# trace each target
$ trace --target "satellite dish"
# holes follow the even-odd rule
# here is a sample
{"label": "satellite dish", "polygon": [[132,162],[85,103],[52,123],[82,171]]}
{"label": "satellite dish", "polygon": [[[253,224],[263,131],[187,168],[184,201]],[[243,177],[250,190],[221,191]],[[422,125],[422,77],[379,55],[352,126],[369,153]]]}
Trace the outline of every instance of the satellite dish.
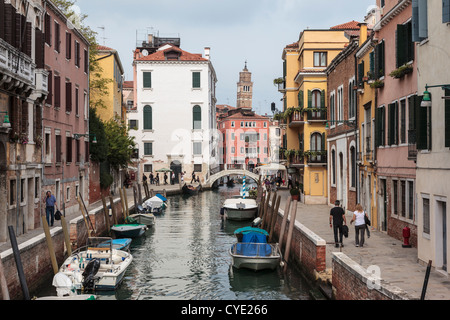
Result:
{"label": "satellite dish", "polygon": [[145,49],[143,50],[142,51],[143,56],[148,56],[149,52]]}

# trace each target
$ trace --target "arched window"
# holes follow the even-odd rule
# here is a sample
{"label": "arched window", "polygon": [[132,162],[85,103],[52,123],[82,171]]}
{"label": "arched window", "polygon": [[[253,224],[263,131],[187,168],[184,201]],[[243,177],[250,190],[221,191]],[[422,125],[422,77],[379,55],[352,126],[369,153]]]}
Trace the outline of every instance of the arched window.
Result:
{"label": "arched window", "polygon": [[336,183],[336,154],[335,150],[332,150],[331,154],[332,160],[332,165],[331,163],[332,169],[332,184],[335,185]]}
{"label": "arched window", "polygon": [[201,129],[201,107],[197,105],[196,104],[193,108],[193,129]]}
{"label": "arched window", "polygon": [[325,150],[324,145],[324,138],[321,133],[316,132],[311,134],[310,149],[310,151],[315,152],[319,152],[319,154],[315,155],[311,155],[309,161],[315,163],[320,162],[322,161],[324,157],[322,156],[320,152]]}
{"label": "arched window", "polygon": [[351,164],[351,181],[350,186],[352,187],[356,187],[356,150],[354,146],[351,146],[350,150],[350,154],[351,160],[350,158]]}
{"label": "arched window", "polygon": [[143,129],[146,130],[152,130],[152,107],[148,105],[145,105],[143,109],[143,117],[144,122]]}

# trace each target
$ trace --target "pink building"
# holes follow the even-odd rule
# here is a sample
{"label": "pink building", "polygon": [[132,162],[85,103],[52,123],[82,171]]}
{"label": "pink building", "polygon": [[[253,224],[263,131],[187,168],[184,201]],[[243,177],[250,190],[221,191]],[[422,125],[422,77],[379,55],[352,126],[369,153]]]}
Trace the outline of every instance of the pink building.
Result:
{"label": "pink building", "polygon": [[407,226],[411,229],[411,243],[415,245],[417,238],[417,220],[415,213],[416,156],[411,148],[415,146],[415,126],[418,71],[416,65],[417,58],[415,45],[412,41],[412,27],[411,23],[412,11],[411,1],[388,0],[384,1],[376,0],[382,12],[381,20],[374,26],[375,38],[379,40],[375,50],[375,73],[378,79],[384,81],[384,86],[377,89],[377,107],[375,121],[375,138],[377,149],[376,157],[377,168],[378,214],[383,222],[382,230],[386,231],[389,235],[402,240],[402,229]]}
{"label": "pink building", "polygon": [[89,169],[89,43],[78,30],[68,23],[63,13],[51,2],[47,2],[46,11],[44,17],[44,52],[45,69],[49,72],[48,81],[49,93],[45,102],[43,113],[43,158],[44,171],[42,185],[42,196],[50,189],[57,199],[58,207],[67,211],[72,210],[78,210],[77,195],[81,194],[86,206],[89,202],[88,193]]}

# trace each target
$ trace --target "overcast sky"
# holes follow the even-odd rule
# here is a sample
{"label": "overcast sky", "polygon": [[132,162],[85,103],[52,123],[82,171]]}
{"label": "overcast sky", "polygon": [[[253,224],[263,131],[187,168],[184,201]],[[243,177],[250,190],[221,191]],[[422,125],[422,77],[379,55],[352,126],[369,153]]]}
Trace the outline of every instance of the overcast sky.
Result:
{"label": "overcast sky", "polygon": [[203,53],[205,47],[211,47],[211,59],[218,78],[216,95],[218,104],[236,105],[236,84],[246,61],[254,83],[253,100],[253,108],[258,114],[270,113],[270,102],[275,102],[278,109],[282,109],[281,95],[273,84],[273,79],[282,75],[282,51],[285,46],[298,40],[299,33],[306,28],[315,29],[324,29],[353,20],[363,21],[369,7],[375,4],[376,0],[196,0],[77,0],[76,4],[84,15],[88,16],[85,23],[98,33],[98,42],[118,51],[125,70],[125,80],[132,80],[132,52],[136,45],[136,40],[141,39],[146,32],[157,33],[161,36],[179,36],[181,40],[181,48],[192,53]]}

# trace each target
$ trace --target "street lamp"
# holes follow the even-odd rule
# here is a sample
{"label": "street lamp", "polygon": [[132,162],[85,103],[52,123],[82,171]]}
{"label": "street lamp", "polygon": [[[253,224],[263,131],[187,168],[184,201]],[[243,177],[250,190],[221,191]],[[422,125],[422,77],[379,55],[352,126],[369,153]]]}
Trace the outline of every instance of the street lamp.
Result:
{"label": "street lamp", "polygon": [[73,135],[74,139],[78,140],[82,137],[86,137],[93,136],[93,138],[92,143],[96,144],[97,142],[96,135],[94,134],[82,134],[74,133]]}
{"label": "street lamp", "polygon": [[421,107],[431,107],[432,104],[431,99],[431,95],[429,91],[428,92],[428,88],[439,87],[443,88],[441,89],[446,89],[450,90],[450,84],[443,84],[441,85],[430,85],[432,86],[427,85],[425,86],[425,90],[423,94],[422,102],[421,103]]}
{"label": "street lamp", "polygon": [[4,120],[2,126],[2,127],[6,128],[10,128],[11,126],[8,113],[7,111],[0,111],[0,113],[5,113]]}

